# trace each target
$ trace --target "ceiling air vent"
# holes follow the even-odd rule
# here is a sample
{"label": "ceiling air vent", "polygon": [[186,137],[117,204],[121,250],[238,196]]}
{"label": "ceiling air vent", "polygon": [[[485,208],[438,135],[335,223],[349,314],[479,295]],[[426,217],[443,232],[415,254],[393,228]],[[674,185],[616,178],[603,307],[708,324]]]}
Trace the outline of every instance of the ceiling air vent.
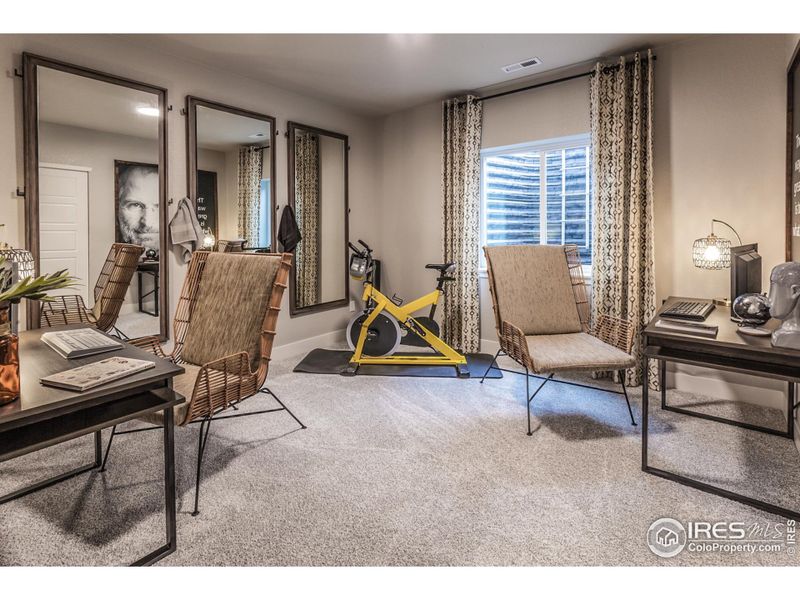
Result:
{"label": "ceiling air vent", "polygon": [[520,70],[532,67],[538,65],[542,63],[541,59],[537,57],[532,58],[528,59],[502,67],[502,70],[506,73],[511,73]]}

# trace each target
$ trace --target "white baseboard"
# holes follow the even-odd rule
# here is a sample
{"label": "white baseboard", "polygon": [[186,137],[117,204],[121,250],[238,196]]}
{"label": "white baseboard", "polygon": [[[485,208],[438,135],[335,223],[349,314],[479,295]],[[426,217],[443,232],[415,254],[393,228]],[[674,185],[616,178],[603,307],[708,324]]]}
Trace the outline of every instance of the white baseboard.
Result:
{"label": "white baseboard", "polygon": [[316,348],[338,346],[345,343],[344,328],[339,330],[319,335],[289,343],[280,345],[276,345],[273,349],[271,357],[274,360],[280,360],[292,358],[304,355]]}

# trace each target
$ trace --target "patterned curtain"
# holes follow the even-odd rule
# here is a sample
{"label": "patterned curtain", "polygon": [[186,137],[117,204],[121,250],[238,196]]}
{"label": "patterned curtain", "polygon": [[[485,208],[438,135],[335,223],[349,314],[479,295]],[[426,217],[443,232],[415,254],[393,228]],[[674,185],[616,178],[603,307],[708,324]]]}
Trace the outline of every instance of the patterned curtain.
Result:
{"label": "patterned curtain", "polygon": [[317,135],[306,131],[295,131],[295,214],[297,225],[301,235],[301,240],[295,251],[296,279],[296,296],[298,306],[311,306],[320,303],[320,285],[318,251],[319,241],[319,214],[320,210],[319,169],[319,140]]}
{"label": "patterned curtain", "polygon": [[259,238],[260,210],[260,189],[262,174],[263,153],[261,148],[250,146],[240,146],[239,150],[238,173],[238,237],[245,239],[249,246],[257,246]]}
{"label": "patterned curtain", "polygon": [[[653,233],[653,54],[648,50],[646,56],[636,55],[632,63],[627,63],[622,56],[616,66],[597,65],[591,78],[590,101],[593,165],[594,224],[593,229],[594,247],[592,316],[606,314],[631,321],[637,333],[652,319],[656,309]],[[626,383],[633,386],[641,383],[641,363],[626,372]],[[635,335],[633,354],[640,357],[640,335]],[[657,385],[658,377],[652,376],[649,380]]]}
{"label": "patterned curtain", "polygon": [[480,242],[480,151],[482,127],[482,106],[472,95],[443,102],[443,146],[442,150],[443,170],[442,188],[443,192],[443,260],[457,262],[457,269],[454,274],[456,280],[450,284],[445,295],[442,326],[443,338],[448,344],[466,353],[477,352],[480,346],[480,314],[478,277]]}

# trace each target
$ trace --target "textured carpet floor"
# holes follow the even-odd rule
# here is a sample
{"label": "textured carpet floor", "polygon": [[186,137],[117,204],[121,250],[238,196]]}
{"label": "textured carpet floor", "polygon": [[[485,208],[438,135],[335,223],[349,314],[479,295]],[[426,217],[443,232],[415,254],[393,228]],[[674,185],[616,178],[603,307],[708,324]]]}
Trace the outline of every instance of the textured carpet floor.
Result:
{"label": "textured carpet floor", "polygon": [[[200,516],[191,517],[197,425],[176,431],[178,490],[178,550],[160,565],[639,565],[665,564],[796,565],[798,560],[783,553],[742,555],[684,553],[673,559],[657,559],[645,545],[645,533],[653,520],[667,516],[682,520],[735,520],[765,525],[785,522],[780,518],[640,472],[640,427],[632,428],[621,396],[551,383],[535,399],[534,436],[525,436],[524,379],[514,375],[481,384],[476,380],[355,377],[291,373],[295,360],[274,363],[269,385],[309,426],[301,431],[285,412],[216,422],[212,427],[205,461]],[[72,565],[126,564],[163,543],[161,432],[146,432],[116,438],[107,473],[84,475],[0,507],[0,564]],[[650,459],[655,466],[668,467],[800,510],[800,456],[790,441],[653,409]],[[0,494],[91,460],[91,439],[85,438],[0,464]],[[724,414],[765,419],[766,411],[670,392],[670,402],[709,405]],[[263,408],[271,403],[267,395],[249,399],[242,408]],[[639,389],[632,392],[636,417],[640,415]],[[780,426],[779,414],[766,414],[772,425]]]}

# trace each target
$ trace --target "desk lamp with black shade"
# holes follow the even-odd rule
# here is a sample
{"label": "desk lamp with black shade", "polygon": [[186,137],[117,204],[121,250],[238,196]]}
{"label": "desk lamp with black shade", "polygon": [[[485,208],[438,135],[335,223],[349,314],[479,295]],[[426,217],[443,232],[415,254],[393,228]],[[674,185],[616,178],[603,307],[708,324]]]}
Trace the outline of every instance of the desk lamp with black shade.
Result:
{"label": "desk lamp with black shade", "polygon": [[[712,219],[711,232],[709,236],[694,240],[692,256],[694,265],[699,268],[713,270],[719,270],[730,268],[731,275],[730,294],[730,299],[714,299],[715,304],[726,306],[732,306],[732,301],[744,294],[753,293],[757,294],[761,293],[761,258],[758,252],[758,243],[743,244],[738,232],[729,224],[720,220]],[[739,246],[732,246],[731,240],[717,236],[714,232],[714,222],[727,226],[736,236]],[[734,315],[732,307],[730,314]]]}

